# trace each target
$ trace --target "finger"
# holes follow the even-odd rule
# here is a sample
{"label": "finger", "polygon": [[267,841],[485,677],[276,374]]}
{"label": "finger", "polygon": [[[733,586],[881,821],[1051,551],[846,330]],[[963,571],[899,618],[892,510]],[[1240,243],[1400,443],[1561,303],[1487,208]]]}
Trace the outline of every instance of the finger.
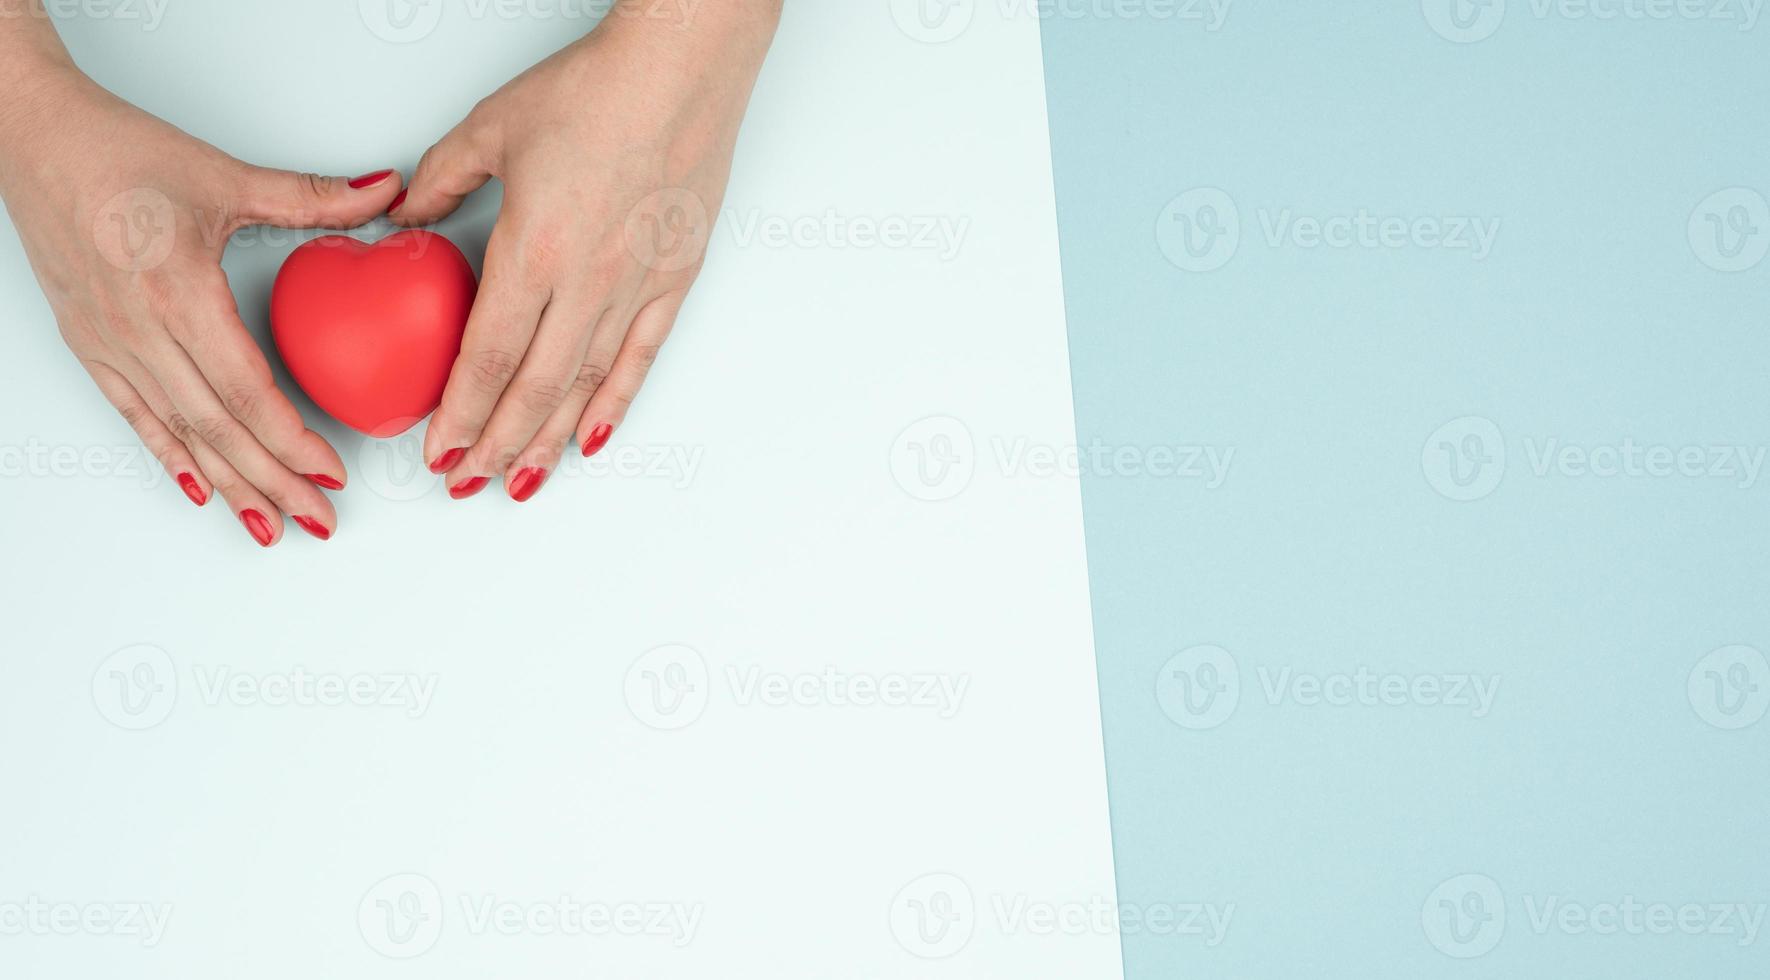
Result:
{"label": "finger", "polygon": [[242,164],[236,207],[238,213],[247,223],[266,224],[287,228],[354,228],[382,215],[400,192],[401,178],[396,170],[380,170],[353,179],[262,168]]}
{"label": "finger", "polygon": [[226,278],[218,273],[202,285],[187,310],[187,319],[171,318],[167,328],[186,351],[223,404],[284,467],[326,489],[338,490],[344,487],[348,474],[339,455],[324,438],[307,428],[296,407],[274,383],[269,363],[241,320]]}
{"label": "finger", "polygon": [[[567,397],[553,411],[508,470],[506,490],[514,497],[521,492],[523,500],[532,496],[546,476],[557,464],[573,434],[585,408],[610,372],[630,323],[631,314],[625,311],[620,314],[605,314],[592,333]],[[522,479],[521,474],[531,469],[539,471],[541,480]]]}
{"label": "finger", "polygon": [[95,362],[86,362],[87,369],[102,392],[141,439],[143,444],[173,478],[184,494],[199,508],[208,502],[212,486],[188,448],[176,438],[126,378],[107,365]]}
{"label": "finger", "polygon": [[[172,413],[165,421],[173,433],[188,444],[191,437],[200,439],[264,497],[316,537],[329,538],[337,525],[334,507],[315,484],[287,468],[258,441],[251,431],[228,411],[187,353],[166,337],[143,362],[171,400]],[[205,464],[206,470],[220,487],[221,477]]]}
{"label": "finger", "polygon": [[568,400],[586,404],[601,376],[586,365],[586,351],[594,335],[624,329],[625,324],[612,309],[597,317],[595,300],[556,297],[543,314],[535,338],[516,375],[495,408],[482,433],[459,467],[468,475],[507,474],[507,490],[519,503],[533,496],[558,460],[558,454],[543,462],[528,460],[519,468],[512,468],[519,455],[533,440],[544,423]]}
{"label": "finger", "polygon": [[187,447],[237,520],[261,547],[269,547],[281,539],[283,528],[282,515],[278,508],[219,454],[185,425],[174,407],[171,399],[147,369],[137,361],[124,366],[123,373],[157,417],[165,423],[169,431]]}
{"label": "finger", "polygon": [[591,456],[603,447],[624,419],[658,354],[674,325],[686,296],[686,291],[677,291],[653,300],[639,312],[627,333],[606,378],[597,389],[578,422],[577,437],[583,456]]}
{"label": "finger", "polygon": [[409,186],[394,199],[387,210],[390,219],[400,225],[410,227],[432,223],[454,212],[466,196],[486,184],[492,175],[490,155],[479,136],[478,124],[470,117],[428,150],[421,159]]}
{"label": "finger", "polygon": [[524,272],[521,240],[512,242],[509,222],[500,222],[494,229],[487,255],[486,273],[469,316],[460,351],[450,373],[440,405],[433,416],[425,434],[424,457],[434,473],[458,469],[465,452],[478,441],[487,419],[520,367],[550,296],[534,274]]}

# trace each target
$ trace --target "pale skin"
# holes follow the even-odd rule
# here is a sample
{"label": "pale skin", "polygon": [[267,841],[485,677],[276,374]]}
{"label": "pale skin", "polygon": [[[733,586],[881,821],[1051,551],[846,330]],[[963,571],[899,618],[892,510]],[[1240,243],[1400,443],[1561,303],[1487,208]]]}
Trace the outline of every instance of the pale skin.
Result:
{"label": "pale skin", "polygon": [[424,458],[459,499],[497,480],[518,501],[533,497],[568,450],[592,455],[620,428],[699,271],[711,222],[723,199],[739,125],[778,19],[781,0],[736,0],[676,5],[622,0],[594,31],[495,91],[423,156],[407,188],[396,171],[376,171],[354,179],[263,169],[241,162],[114,97],[77,70],[37,0],[0,0],[0,113],[0,191],[68,347],[193,503],[218,495],[260,545],[276,544],[289,521],[322,540],[337,530],[337,515],[325,492],[347,483],[343,461],[274,384],[268,362],[243,325],[219,261],[230,234],[251,224],[349,229],[383,214],[411,228],[436,222],[494,176],[504,183],[505,200],[490,239],[480,291],[445,393],[424,434]]}

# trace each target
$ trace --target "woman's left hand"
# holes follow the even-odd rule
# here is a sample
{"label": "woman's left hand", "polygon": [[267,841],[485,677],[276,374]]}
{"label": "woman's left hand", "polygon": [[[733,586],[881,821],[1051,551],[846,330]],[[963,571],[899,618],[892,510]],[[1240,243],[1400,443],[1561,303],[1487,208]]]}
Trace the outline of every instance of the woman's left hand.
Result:
{"label": "woman's left hand", "polygon": [[622,421],[699,271],[728,178],[739,124],[778,17],[780,0],[728,0],[696,7],[692,21],[660,19],[660,5],[639,0],[619,3],[594,32],[521,75],[476,106],[467,118],[424,155],[407,191],[391,210],[392,220],[407,227],[429,224],[454,211],[465,197],[495,176],[505,182],[505,202],[488,244],[482,284],[442,400],[425,435],[424,458],[457,498],[470,496],[501,475],[511,498],[526,501],[540,488],[570,442],[587,457],[602,447]]}

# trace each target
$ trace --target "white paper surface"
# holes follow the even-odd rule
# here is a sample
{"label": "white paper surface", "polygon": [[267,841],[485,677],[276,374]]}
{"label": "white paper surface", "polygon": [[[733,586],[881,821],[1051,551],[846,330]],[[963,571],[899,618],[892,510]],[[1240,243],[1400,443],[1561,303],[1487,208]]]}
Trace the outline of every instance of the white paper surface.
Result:
{"label": "white paper surface", "polygon": [[[1113,884],[1078,484],[1051,452],[1074,443],[1037,21],[978,4],[961,36],[937,44],[910,37],[886,1],[791,3],[755,100],[708,267],[638,406],[592,474],[575,457],[526,505],[497,492],[455,503],[416,461],[416,440],[370,443],[301,406],[352,467],[336,538],[322,545],[291,529],[278,548],[261,552],[218,502],[196,510],[155,467],[63,347],[10,227],[0,237],[0,532],[6,680],[0,692],[0,974],[10,977],[255,978],[423,976],[1117,978],[1117,934],[1099,918]],[[551,5],[512,17],[449,3],[424,37],[395,46],[369,30],[359,4],[288,5],[182,0],[151,27],[116,16],[64,23],[75,57],[106,85],[255,163],[346,173],[413,164],[424,148],[501,81],[588,27]],[[248,234],[226,260],[245,318],[263,340],[270,277],[296,238]],[[492,191],[442,226],[477,261],[498,202]]]}

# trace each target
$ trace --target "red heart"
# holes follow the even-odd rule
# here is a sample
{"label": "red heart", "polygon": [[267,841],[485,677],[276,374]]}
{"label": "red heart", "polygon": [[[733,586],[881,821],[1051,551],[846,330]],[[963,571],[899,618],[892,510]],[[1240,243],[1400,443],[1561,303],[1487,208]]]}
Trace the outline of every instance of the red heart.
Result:
{"label": "red heart", "polygon": [[324,236],[300,245],[281,266],[271,294],[271,319],[274,341],[294,380],[320,408],[356,430],[380,439],[403,432],[436,408],[458,352],[478,283],[466,258],[447,238],[425,231],[407,229],[370,245],[344,236]]}

